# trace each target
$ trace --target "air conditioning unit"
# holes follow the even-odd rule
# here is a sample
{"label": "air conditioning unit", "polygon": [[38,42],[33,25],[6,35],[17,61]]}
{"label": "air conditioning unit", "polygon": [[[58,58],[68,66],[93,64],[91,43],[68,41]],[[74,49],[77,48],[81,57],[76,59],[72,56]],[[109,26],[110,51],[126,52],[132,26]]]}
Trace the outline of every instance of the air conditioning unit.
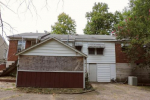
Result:
{"label": "air conditioning unit", "polygon": [[128,85],[137,86],[137,81],[138,83],[137,78],[138,77],[132,76],[128,76]]}

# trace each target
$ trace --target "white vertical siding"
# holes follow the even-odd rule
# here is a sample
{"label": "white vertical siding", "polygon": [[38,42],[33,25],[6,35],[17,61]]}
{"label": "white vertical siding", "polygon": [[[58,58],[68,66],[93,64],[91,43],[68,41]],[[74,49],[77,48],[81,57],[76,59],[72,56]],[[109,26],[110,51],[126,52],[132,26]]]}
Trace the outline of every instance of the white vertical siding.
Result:
{"label": "white vertical siding", "polygon": [[49,56],[82,56],[69,48],[60,43],[55,40],[50,40],[48,41],[47,42],[40,45],[22,54],[23,55],[34,55]]}
{"label": "white vertical siding", "polygon": [[0,34],[0,64],[2,62],[3,64],[4,60],[5,59],[7,58],[7,52],[5,51],[8,51],[8,46],[5,41]]}
{"label": "white vertical siding", "polygon": [[[87,62],[88,63],[116,63],[115,54],[115,43],[111,42],[78,42],[78,43],[82,43],[83,44],[82,51],[84,53],[88,55]],[[103,55],[89,55],[88,52],[88,44],[92,44],[93,43],[93,44],[100,43],[104,43],[105,45],[105,46],[104,50]]]}

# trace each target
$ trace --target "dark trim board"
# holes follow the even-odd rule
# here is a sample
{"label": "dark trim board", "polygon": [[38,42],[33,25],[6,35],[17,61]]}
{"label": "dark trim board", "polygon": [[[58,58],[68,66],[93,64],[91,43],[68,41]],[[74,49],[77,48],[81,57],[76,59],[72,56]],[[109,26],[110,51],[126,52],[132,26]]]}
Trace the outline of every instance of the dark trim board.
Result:
{"label": "dark trim board", "polygon": [[69,72],[71,73],[59,72],[32,72],[18,71],[17,83],[17,87],[31,87],[48,88],[83,88],[83,73],[73,73]]}

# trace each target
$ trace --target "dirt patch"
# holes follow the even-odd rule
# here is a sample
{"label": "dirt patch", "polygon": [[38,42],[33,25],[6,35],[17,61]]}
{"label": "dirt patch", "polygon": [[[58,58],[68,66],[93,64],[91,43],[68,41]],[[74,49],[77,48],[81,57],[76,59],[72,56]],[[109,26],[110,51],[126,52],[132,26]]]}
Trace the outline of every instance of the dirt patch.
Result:
{"label": "dirt patch", "polygon": [[77,94],[84,93],[92,91],[93,90],[86,90],[79,88],[33,88],[30,87],[26,88],[18,88],[15,90],[22,92],[27,93],[31,93],[46,94]]}
{"label": "dirt patch", "polygon": [[149,100],[150,96],[149,94],[150,92],[150,87],[144,86],[132,86],[125,84],[118,84],[114,83],[116,84],[108,83],[110,84],[93,84],[93,86],[96,90],[97,91],[102,95],[102,97],[106,99],[107,100],[113,100],[111,99],[120,100],[126,100],[130,99],[131,100]]}
{"label": "dirt patch", "polygon": [[92,83],[92,85],[95,90],[95,91],[82,94],[54,94],[56,93],[49,94],[31,93],[26,93],[21,91],[17,91],[13,88],[15,88],[15,84],[14,84],[7,82],[0,82],[0,87],[3,89],[0,89],[0,100],[35,100],[55,100],[150,100],[150,87],[148,86],[130,86],[126,84],[107,83],[104,84],[100,83]]}
{"label": "dirt patch", "polygon": [[16,88],[16,84],[15,83],[7,82],[0,82],[0,90],[15,90]]}
{"label": "dirt patch", "polygon": [[16,88],[16,90],[22,92],[27,93],[31,93],[46,94],[80,94],[89,92],[94,91],[94,90],[91,84],[87,82],[86,83],[86,88],[85,89],[79,88],[39,88],[25,87],[20,87]]}
{"label": "dirt patch", "polygon": [[0,82],[16,82],[16,77],[6,76],[2,76],[4,77],[0,77]]}
{"label": "dirt patch", "polygon": [[4,77],[0,77],[0,79],[11,80],[16,80],[16,77],[6,76],[2,76]]}

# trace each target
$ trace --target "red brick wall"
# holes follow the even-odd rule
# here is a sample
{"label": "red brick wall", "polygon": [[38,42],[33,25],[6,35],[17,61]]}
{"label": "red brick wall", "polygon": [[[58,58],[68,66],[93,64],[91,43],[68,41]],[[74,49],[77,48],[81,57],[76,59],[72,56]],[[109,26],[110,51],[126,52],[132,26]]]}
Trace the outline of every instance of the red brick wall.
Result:
{"label": "red brick wall", "polygon": [[121,44],[117,43],[115,45],[116,59],[116,63],[128,63],[127,57],[125,53],[123,53],[121,48]]}
{"label": "red brick wall", "polygon": [[31,46],[31,41],[26,41],[26,45],[25,48],[27,48]]}
{"label": "red brick wall", "polygon": [[1,64],[0,66],[0,70],[2,70],[6,69],[6,64]]}
{"label": "red brick wall", "polygon": [[8,61],[16,61],[18,58],[18,56],[14,55],[18,52],[17,51],[18,40],[10,40],[9,43],[9,48],[8,57]]}

